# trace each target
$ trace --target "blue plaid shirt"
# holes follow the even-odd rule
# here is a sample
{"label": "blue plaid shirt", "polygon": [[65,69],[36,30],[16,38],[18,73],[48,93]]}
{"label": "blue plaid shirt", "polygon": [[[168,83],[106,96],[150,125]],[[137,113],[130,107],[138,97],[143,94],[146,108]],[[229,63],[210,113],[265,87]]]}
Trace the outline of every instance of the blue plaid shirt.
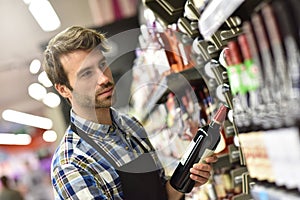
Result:
{"label": "blue plaid shirt", "polygon": [[[92,147],[75,133],[69,127],[64,136],[53,157],[51,169],[51,175],[54,191],[55,199],[61,199],[65,200],[70,199],[123,199],[123,194],[119,177],[113,166],[99,153]],[[85,132],[104,150],[111,156],[119,167],[137,158],[139,154],[144,152],[142,148],[138,145],[136,141],[131,138],[131,135],[137,137],[145,148],[151,151],[151,147],[146,142],[142,135],[146,132],[139,123],[126,115],[119,113],[112,108],[112,116],[116,126],[105,125],[96,123],[83,119],[71,111],[71,122],[75,124],[77,128],[79,128]],[[160,174],[163,182],[166,182],[165,174],[156,154],[152,151],[152,156],[157,164],[160,168]]]}

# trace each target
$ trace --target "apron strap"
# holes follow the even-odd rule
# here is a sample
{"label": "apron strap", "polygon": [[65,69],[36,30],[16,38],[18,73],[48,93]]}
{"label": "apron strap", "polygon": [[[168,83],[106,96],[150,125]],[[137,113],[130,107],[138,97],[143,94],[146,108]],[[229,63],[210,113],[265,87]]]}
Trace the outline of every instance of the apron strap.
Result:
{"label": "apron strap", "polygon": [[[143,141],[150,147],[151,151],[155,151],[155,149],[151,143],[148,137],[148,136],[145,131],[142,131],[141,133],[143,138],[145,139]],[[144,129],[143,125],[133,116],[131,116],[131,119],[142,129]],[[140,141],[137,143],[144,149],[144,148],[147,150],[145,150],[148,154],[149,151],[143,146],[145,145],[142,145]],[[134,140],[140,140],[138,139],[137,138],[133,136],[136,139]]]}
{"label": "apron strap", "polygon": [[97,144],[83,131],[79,128],[77,128],[71,121],[71,130],[77,134],[89,144],[101,154],[115,169],[119,169],[119,167],[111,157]]}
{"label": "apron strap", "polygon": [[[74,123],[71,122],[71,130],[77,134],[89,144],[95,149],[116,169],[120,169],[120,168],[115,162],[107,153],[106,151],[105,151],[97,144],[83,131],[81,129],[76,127]],[[142,144],[140,140],[138,140],[135,136],[131,135],[131,136],[143,150],[145,154],[146,153],[150,153],[149,152],[146,147]],[[153,147],[147,137],[145,140],[146,144],[150,146],[151,150],[154,150]]]}

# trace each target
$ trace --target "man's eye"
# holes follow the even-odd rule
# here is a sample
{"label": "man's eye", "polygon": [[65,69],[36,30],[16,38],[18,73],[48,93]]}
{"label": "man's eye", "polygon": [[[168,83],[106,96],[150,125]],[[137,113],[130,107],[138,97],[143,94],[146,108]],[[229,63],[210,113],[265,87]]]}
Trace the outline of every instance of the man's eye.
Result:
{"label": "man's eye", "polygon": [[102,71],[105,70],[106,66],[107,68],[107,63],[108,62],[104,61],[99,63],[99,67]]}
{"label": "man's eye", "polygon": [[91,75],[92,75],[92,71],[85,71],[84,74],[83,72],[81,76],[83,77],[87,77]]}

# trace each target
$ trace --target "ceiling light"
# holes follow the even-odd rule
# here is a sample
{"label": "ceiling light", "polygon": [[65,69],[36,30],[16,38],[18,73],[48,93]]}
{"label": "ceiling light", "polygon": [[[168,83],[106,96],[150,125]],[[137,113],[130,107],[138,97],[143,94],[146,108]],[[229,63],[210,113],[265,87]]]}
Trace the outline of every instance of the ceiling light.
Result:
{"label": "ceiling light", "polygon": [[41,67],[41,63],[38,59],[34,59],[31,63],[30,65],[30,69],[29,69],[32,74],[34,74],[38,73]]}
{"label": "ceiling light", "polygon": [[45,71],[44,71],[40,73],[38,77],[38,81],[44,85],[44,86],[48,88],[49,87],[53,86],[52,82],[50,81]]}
{"label": "ceiling light", "polygon": [[52,92],[48,92],[50,93],[47,93],[45,97],[43,99],[43,103],[48,106],[52,108],[53,108],[57,107],[60,103],[61,101],[60,97],[56,94]]}
{"label": "ceiling light", "polygon": [[43,137],[44,141],[49,142],[55,142],[57,138],[57,133],[55,131],[51,130],[48,130],[43,133]]}
{"label": "ceiling light", "polygon": [[30,144],[32,139],[30,135],[26,134],[21,134],[5,133],[0,133],[0,144],[3,145],[26,145]]}
{"label": "ceiling light", "polygon": [[48,0],[31,0],[29,3],[29,10],[37,22],[43,30],[47,32],[49,31],[53,31],[60,27],[61,23],[56,13],[51,4]]}
{"label": "ceiling light", "polygon": [[2,112],[2,116],[4,120],[17,123],[35,127],[45,129],[51,129],[53,125],[53,123],[51,119],[43,117],[33,115],[17,111],[8,109]]}
{"label": "ceiling light", "polygon": [[37,83],[31,83],[33,84],[29,85],[28,90],[28,94],[33,98],[37,100],[42,100],[45,96],[47,93],[46,87],[45,89],[41,84]]}

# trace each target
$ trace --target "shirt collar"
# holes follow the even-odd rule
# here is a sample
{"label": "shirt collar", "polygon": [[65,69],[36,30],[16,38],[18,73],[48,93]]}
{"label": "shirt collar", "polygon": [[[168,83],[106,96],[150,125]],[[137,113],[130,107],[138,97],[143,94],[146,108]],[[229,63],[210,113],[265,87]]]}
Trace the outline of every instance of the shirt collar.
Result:
{"label": "shirt collar", "polygon": [[[83,118],[78,115],[71,109],[70,114],[71,118],[71,122],[77,127],[81,129],[89,135],[98,137],[105,138],[109,132],[110,133],[114,131],[111,130],[115,127],[110,125],[104,124],[100,124]],[[122,117],[119,114],[114,108],[110,108],[112,118],[113,122],[117,124],[122,126],[124,124],[123,121]]]}

